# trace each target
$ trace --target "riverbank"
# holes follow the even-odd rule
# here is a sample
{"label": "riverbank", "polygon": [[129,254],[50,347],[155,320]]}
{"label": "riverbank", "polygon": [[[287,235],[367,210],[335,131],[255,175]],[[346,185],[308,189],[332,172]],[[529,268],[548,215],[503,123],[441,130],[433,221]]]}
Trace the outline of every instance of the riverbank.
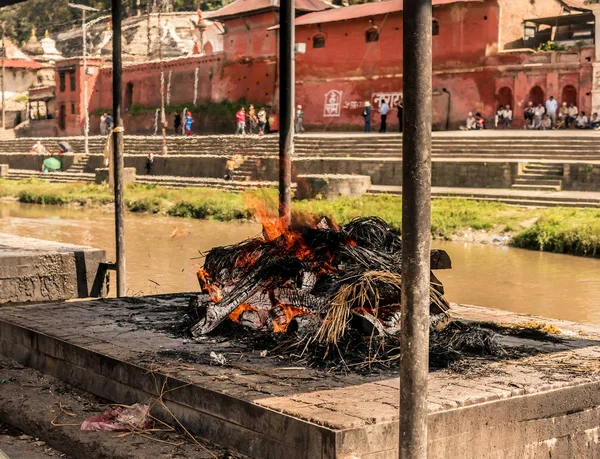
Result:
{"label": "riverbank", "polygon": [[[432,202],[432,237],[453,240],[471,240],[477,242],[490,242],[497,240],[521,248],[594,257],[600,257],[600,210],[592,209],[551,208],[537,209],[510,206],[498,203],[468,201],[460,199],[439,199]],[[130,212],[142,212],[180,217],[226,221],[250,220],[257,204],[269,211],[277,209],[277,196],[275,190],[255,190],[241,194],[203,188],[168,189],[155,186],[134,185],[127,188],[125,195],[126,207]],[[0,198],[13,198],[22,203],[58,205],[74,205],[92,208],[105,206],[113,202],[112,194],[106,186],[74,183],[54,184],[34,180],[18,181],[0,180]],[[367,196],[359,198],[340,198],[330,201],[299,201],[293,203],[293,212],[330,216],[342,224],[361,216],[380,216],[398,230],[401,226],[401,196]]]}

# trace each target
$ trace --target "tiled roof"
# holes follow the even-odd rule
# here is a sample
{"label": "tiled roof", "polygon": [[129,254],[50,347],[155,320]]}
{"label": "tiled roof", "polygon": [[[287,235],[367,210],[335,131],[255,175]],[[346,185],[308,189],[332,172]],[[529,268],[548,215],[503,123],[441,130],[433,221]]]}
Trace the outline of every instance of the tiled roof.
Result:
{"label": "tiled roof", "polygon": [[6,68],[12,68],[35,69],[39,69],[47,67],[36,61],[28,59],[12,59],[8,58],[4,60]]}
{"label": "tiled roof", "polygon": [[[235,0],[235,1],[214,12],[206,13],[204,16],[209,19],[219,19],[231,17],[248,15],[256,12],[272,10],[279,8],[279,0]],[[307,12],[321,11],[332,8],[332,5],[321,0],[295,0],[295,6],[296,10]]]}
{"label": "tiled roof", "polygon": [[[303,25],[342,21],[391,13],[403,10],[403,0],[389,0],[355,5],[307,14],[296,19],[296,25]],[[433,0],[433,6],[456,3],[476,2],[480,2],[483,0]]]}

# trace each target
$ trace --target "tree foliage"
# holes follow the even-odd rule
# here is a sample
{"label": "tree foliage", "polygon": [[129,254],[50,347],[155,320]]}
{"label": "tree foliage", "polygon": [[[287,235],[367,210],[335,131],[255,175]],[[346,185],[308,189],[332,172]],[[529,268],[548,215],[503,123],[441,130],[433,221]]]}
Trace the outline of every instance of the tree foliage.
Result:
{"label": "tree foliage", "polygon": [[[81,19],[81,12],[68,6],[69,2],[84,4],[98,9],[102,12],[94,13],[88,13],[88,17],[92,18],[110,13],[111,0],[29,0],[12,6],[0,9],[0,23],[5,23],[5,34],[20,45],[30,37],[31,31],[34,27],[39,39],[47,29],[51,33],[62,31],[79,26]],[[213,9],[222,6],[221,0],[141,0],[141,8],[145,11],[148,6],[155,9],[162,5],[164,10],[173,11],[192,11],[199,7],[203,9]],[[122,0],[125,15],[135,14],[137,6],[137,0]]]}

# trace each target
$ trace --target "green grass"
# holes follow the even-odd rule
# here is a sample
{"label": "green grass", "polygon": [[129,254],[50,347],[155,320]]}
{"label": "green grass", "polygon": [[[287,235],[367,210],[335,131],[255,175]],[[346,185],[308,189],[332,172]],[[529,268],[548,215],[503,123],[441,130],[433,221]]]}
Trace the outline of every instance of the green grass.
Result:
{"label": "green grass", "polygon": [[[600,257],[600,209],[569,209],[565,208],[527,209],[494,203],[455,199],[439,199],[432,202],[432,237],[447,238],[468,230],[484,230],[495,234],[512,233],[511,245],[523,248],[586,256]],[[242,194],[203,188],[167,189],[152,185],[134,185],[127,188],[125,195],[126,208],[132,212],[142,212],[178,217],[227,221],[252,219],[252,209],[259,203],[270,212],[276,215],[277,205],[277,190],[248,191]],[[70,184],[51,184],[33,179],[21,181],[0,180],[0,197],[16,197],[19,202],[37,204],[97,206],[113,203],[112,194],[106,185]],[[296,201],[292,204],[293,214],[310,214],[330,217],[343,225],[358,216],[377,216],[383,218],[395,229],[401,229],[402,198],[397,196],[365,196],[358,198],[340,198],[333,200]]]}
{"label": "green grass", "polygon": [[513,237],[512,244],[517,247],[559,253],[586,256],[600,257],[600,210],[592,209],[551,208],[541,211],[540,217],[532,227],[523,230]]}

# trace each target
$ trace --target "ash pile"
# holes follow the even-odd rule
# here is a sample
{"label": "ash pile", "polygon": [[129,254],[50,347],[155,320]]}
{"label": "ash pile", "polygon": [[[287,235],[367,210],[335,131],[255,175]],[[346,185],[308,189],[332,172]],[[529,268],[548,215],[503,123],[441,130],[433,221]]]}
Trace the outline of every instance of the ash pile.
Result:
{"label": "ash pile", "polygon": [[[206,256],[204,266],[197,274],[202,293],[193,302],[199,321],[192,326],[191,333],[197,337],[210,333],[223,323],[235,322],[251,329],[295,336],[294,342],[324,346],[338,346],[349,333],[371,342],[399,336],[401,312],[401,238],[385,221],[375,217],[355,219],[343,227],[329,219],[305,217],[303,221],[295,221],[288,229],[279,220],[263,218],[263,235],[232,246],[213,248]],[[430,321],[433,329],[447,322],[449,303],[444,297],[443,286],[432,273],[430,288]],[[432,269],[450,269],[450,257],[443,251],[433,250],[431,254]]]}

